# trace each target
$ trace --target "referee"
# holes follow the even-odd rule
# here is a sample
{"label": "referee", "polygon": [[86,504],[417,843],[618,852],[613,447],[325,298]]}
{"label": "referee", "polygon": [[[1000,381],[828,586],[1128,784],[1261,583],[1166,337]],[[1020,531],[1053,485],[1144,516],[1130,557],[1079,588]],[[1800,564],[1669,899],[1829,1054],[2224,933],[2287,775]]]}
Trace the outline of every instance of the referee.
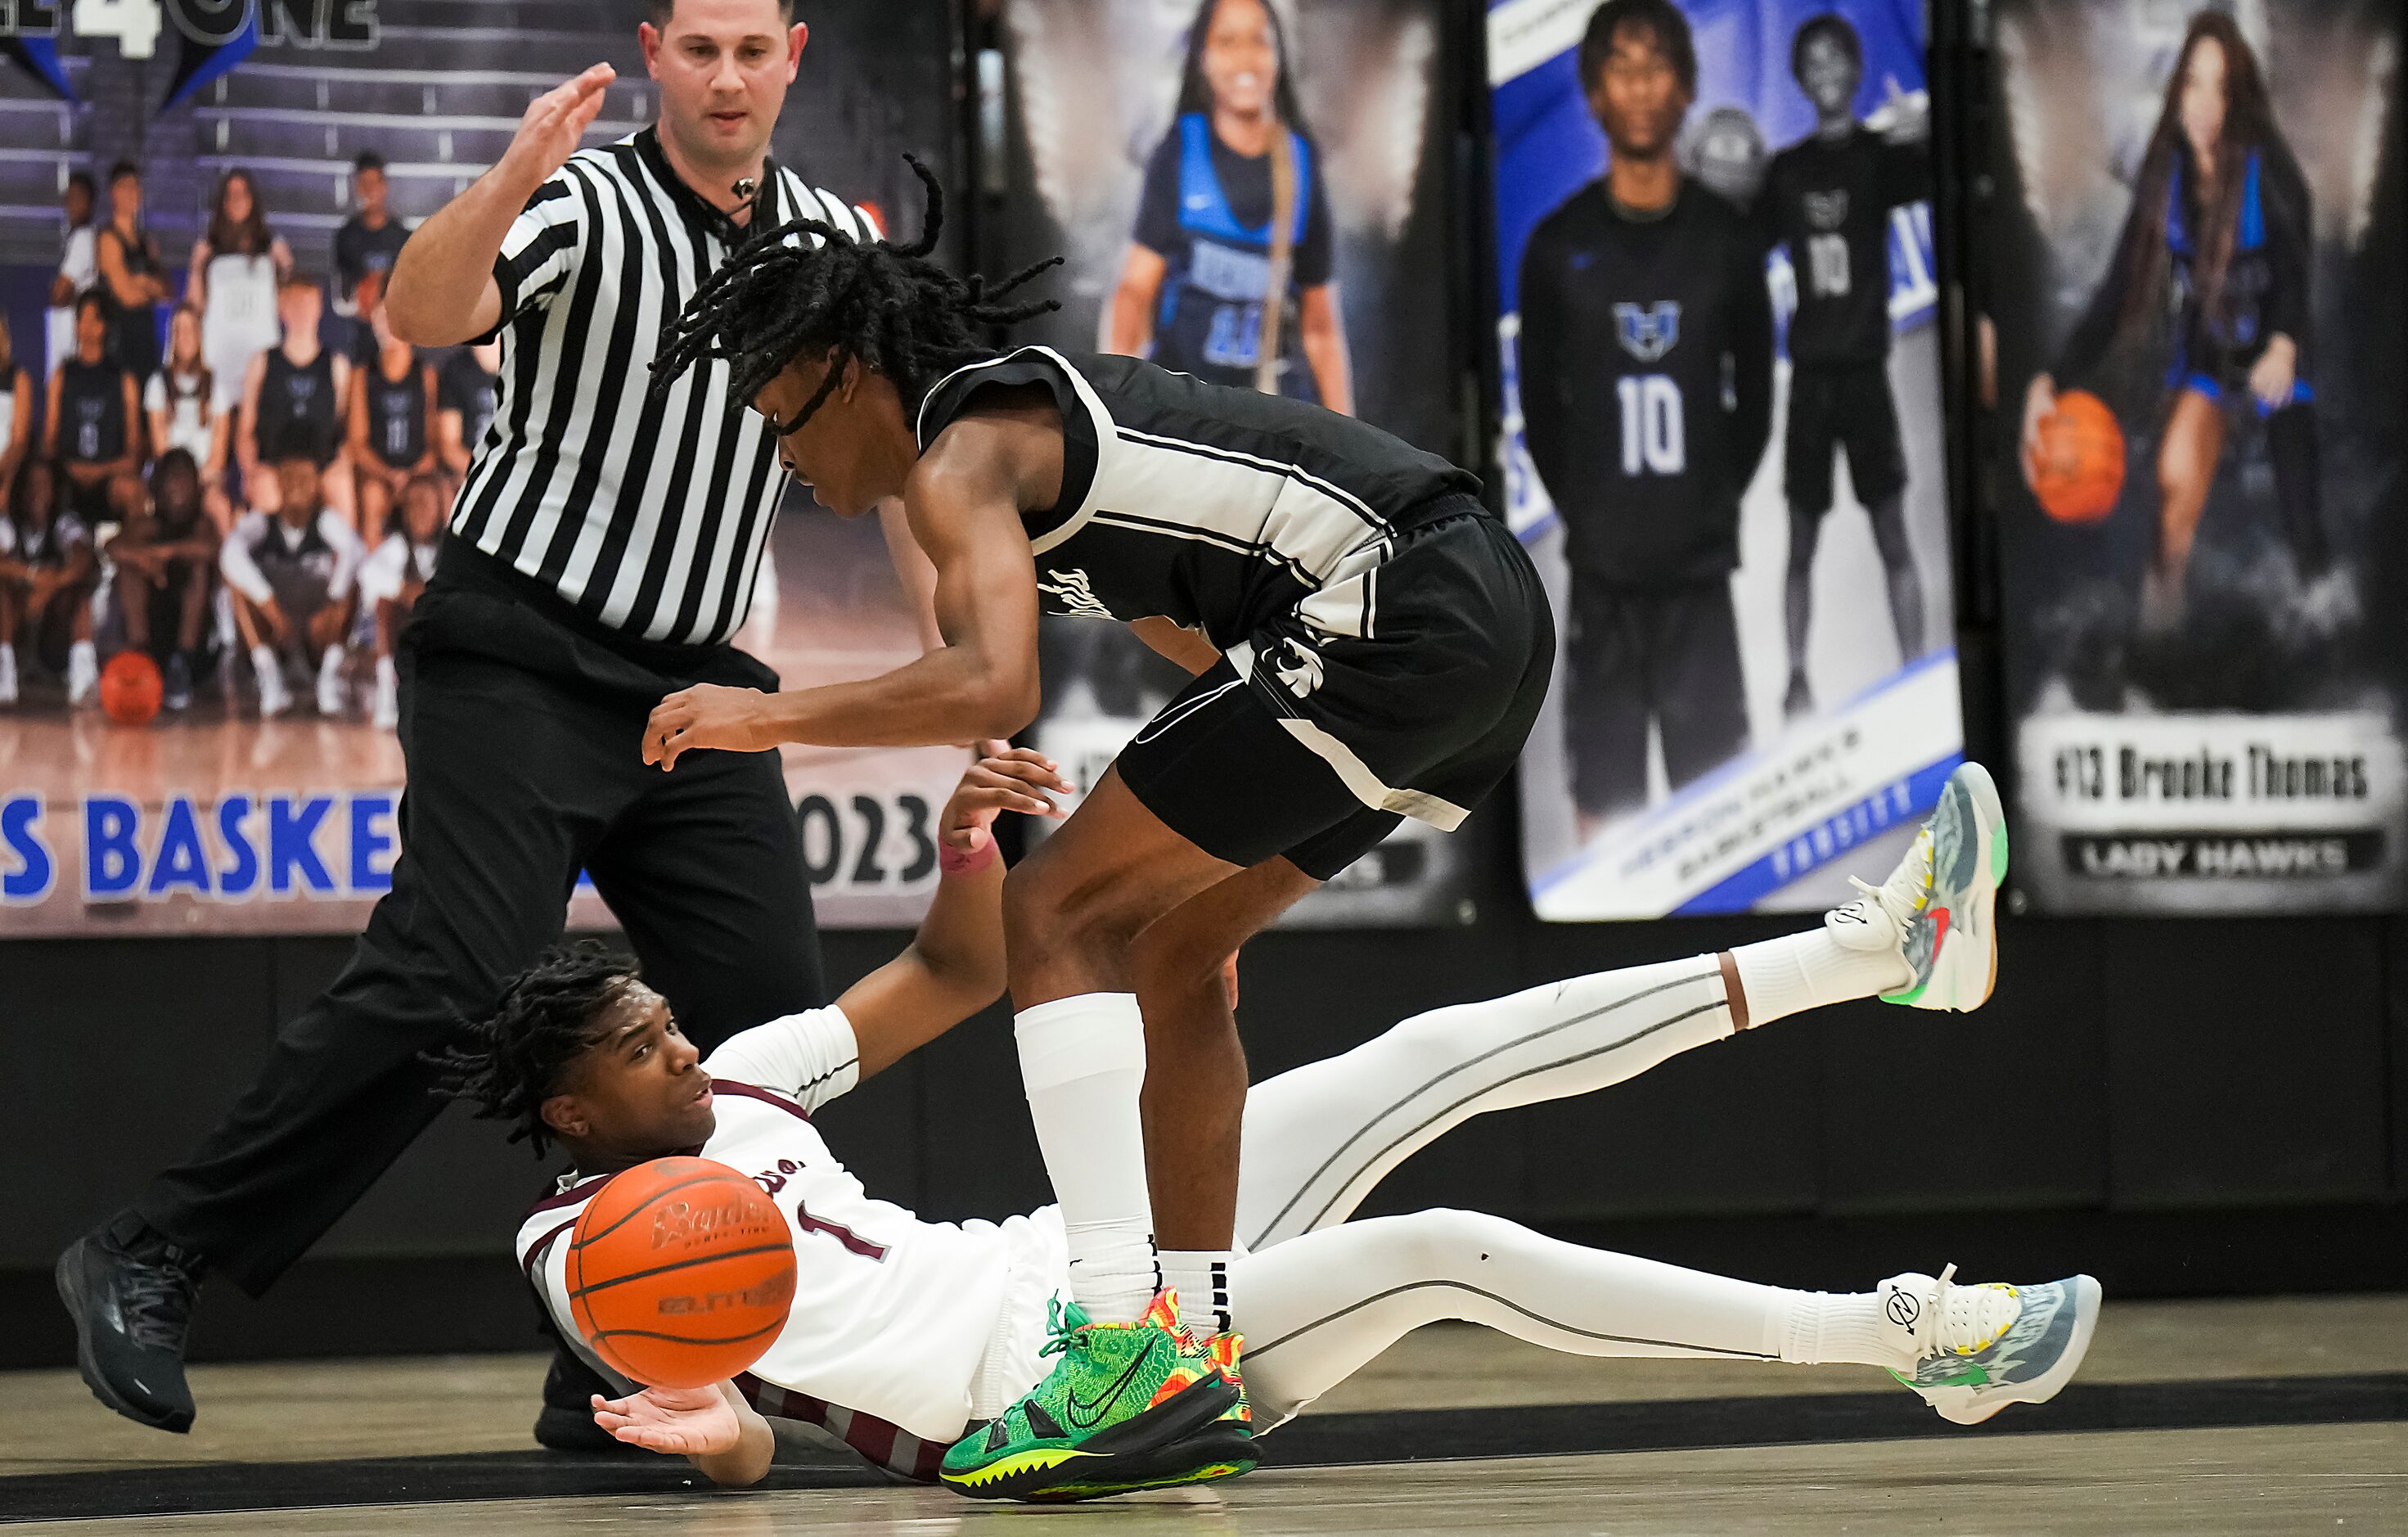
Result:
{"label": "referee", "polygon": [[[808,877],[776,754],[697,754],[666,775],[641,761],[646,715],[665,695],[701,682],[775,689],[774,672],[727,643],[746,618],[784,481],[762,420],[727,396],[725,364],[684,374],[659,402],[647,399],[655,338],[750,223],[810,215],[853,234],[867,219],[767,158],[767,146],[807,37],[788,0],[652,0],[641,44],[661,101],[658,122],[611,146],[578,151],[614,74],[600,65],[533,102],[502,161],[410,236],[385,300],[395,333],[430,347],[500,337],[503,386],[402,651],[399,738],[408,768],[399,860],[343,975],[281,1030],[262,1074],[199,1147],[61,1257],[58,1288],[78,1324],[81,1374],[103,1402],[145,1425],[183,1432],[195,1415],[181,1363],[192,1295],[206,1268],[257,1296],[351,1205],[439,1111],[421,1056],[494,1006],[501,984],[560,937],[577,872],[588,871],[684,1029],[706,1047],[736,1029],[825,1002]],[[593,1443],[583,1370],[555,1361],[536,1435],[549,1446]]]}

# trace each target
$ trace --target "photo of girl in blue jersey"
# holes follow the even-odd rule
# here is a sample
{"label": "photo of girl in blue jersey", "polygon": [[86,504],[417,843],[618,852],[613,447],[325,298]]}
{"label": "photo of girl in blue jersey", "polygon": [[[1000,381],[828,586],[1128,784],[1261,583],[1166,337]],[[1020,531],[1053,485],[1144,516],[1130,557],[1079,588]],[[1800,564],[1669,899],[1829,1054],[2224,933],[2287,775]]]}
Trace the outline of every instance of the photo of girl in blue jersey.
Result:
{"label": "photo of girl in blue jersey", "polygon": [[2143,577],[2140,611],[2144,628],[2179,628],[2191,552],[2229,433],[2252,417],[2262,424],[2286,539],[2303,582],[2322,577],[2332,558],[2323,518],[2310,356],[2311,209],[2306,179],[2274,119],[2263,68],[2234,20],[2223,11],[2202,10],[2188,24],[2114,255],[2054,369],[2032,378],[2024,402],[2024,434],[2030,444],[2056,408],[2056,393],[2093,375],[2117,345],[2146,329],[2173,305],[2172,350],[2164,368],[2169,395],[2156,461],[2160,510],[2155,557]]}
{"label": "photo of girl in blue jersey", "polygon": [[1332,221],[1318,153],[1297,98],[1282,22],[1266,0],[1204,0],[1189,33],[1176,116],[1147,164],[1133,235],[1110,309],[1106,347],[1212,381],[1304,399],[1353,414],[1351,367],[1334,272]]}

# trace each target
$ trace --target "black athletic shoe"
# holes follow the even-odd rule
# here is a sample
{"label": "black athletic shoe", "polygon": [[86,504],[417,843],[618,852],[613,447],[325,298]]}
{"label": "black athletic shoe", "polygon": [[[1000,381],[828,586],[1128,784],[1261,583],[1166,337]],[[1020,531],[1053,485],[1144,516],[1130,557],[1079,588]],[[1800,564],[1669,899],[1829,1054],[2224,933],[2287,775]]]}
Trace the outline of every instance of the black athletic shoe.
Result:
{"label": "black athletic shoe", "polygon": [[81,1378],[102,1403],[137,1423],[177,1433],[188,1432],[196,1415],[183,1364],[192,1305],[203,1266],[202,1257],[170,1243],[129,1214],[77,1240],[61,1257],[54,1271],[59,1297],[76,1324]]}
{"label": "black athletic shoe", "polygon": [[619,1391],[564,1344],[557,1349],[543,1384],[543,1403],[533,1430],[538,1444],[553,1451],[644,1454],[644,1449],[619,1441],[595,1423],[590,1401],[595,1393],[607,1398],[620,1397]]}

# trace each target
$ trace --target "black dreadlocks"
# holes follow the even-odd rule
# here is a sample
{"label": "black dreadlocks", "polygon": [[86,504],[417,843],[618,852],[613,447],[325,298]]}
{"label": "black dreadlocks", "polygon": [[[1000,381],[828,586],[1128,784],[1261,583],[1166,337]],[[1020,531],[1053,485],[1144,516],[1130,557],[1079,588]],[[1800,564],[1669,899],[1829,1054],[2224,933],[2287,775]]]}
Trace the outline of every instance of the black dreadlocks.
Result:
{"label": "black dreadlocks", "polygon": [[477,1119],[515,1120],[509,1141],[529,1140],[537,1157],[547,1154],[552,1135],[541,1117],[541,1104],[558,1092],[565,1069],[600,1038],[603,1012],[638,974],[634,960],[609,953],[594,941],[552,948],[537,965],[509,982],[492,1016],[466,1027],[472,1045],[449,1047],[423,1057],[438,1071],[437,1094],[475,1104]]}
{"label": "black dreadlocks", "polygon": [[656,395],[696,362],[724,357],[731,365],[730,394],[746,403],[807,348],[831,351],[828,377],[787,428],[807,421],[839,382],[845,364],[854,359],[893,382],[910,412],[942,374],[993,353],[981,338],[983,328],[1006,326],[1060,308],[1053,299],[1008,305],[996,302],[1063,259],[1058,256],[1032,265],[990,289],[982,276],[959,280],[927,259],[942,225],[942,194],[937,179],[915,156],[904,156],[926,192],[923,232],[915,243],[857,242],[824,221],[803,218],[757,233],[734,251],[666,327],[652,365]]}

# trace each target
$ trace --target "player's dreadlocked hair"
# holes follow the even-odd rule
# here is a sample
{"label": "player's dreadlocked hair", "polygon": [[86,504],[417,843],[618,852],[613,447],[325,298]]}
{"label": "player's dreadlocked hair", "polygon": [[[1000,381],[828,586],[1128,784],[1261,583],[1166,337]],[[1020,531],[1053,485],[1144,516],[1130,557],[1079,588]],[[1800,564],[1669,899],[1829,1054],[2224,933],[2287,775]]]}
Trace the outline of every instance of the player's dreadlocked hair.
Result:
{"label": "player's dreadlocked hair", "polygon": [[911,245],[856,241],[824,221],[804,217],[757,233],[734,251],[666,327],[652,366],[656,394],[698,361],[724,357],[731,365],[730,394],[747,403],[796,356],[810,349],[828,350],[831,366],[817,392],[787,427],[800,426],[832,393],[852,359],[894,382],[909,412],[943,373],[993,354],[982,333],[1058,309],[1056,301],[996,302],[1062,259],[1057,256],[1030,266],[990,288],[982,276],[960,280],[928,260],[942,225],[942,194],[936,177],[914,156],[905,157],[926,192],[922,234]]}
{"label": "player's dreadlocked hair", "polygon": [[572,946],[554,946],[537,965],[509,982],[492,1016],[467,1026],[471,1044],[426,1054],[423,1059],[438,1070],[437,1094],[475,1104],[477,1118],[515,1121],[509,1141],[528,1140],[538,1158],[548,1152],[552,1133],[541,1118],[541,1104],[557,1092],[564,1070],[600,1037],[603,1010],[638,975],[636,963],[588,940]]}

